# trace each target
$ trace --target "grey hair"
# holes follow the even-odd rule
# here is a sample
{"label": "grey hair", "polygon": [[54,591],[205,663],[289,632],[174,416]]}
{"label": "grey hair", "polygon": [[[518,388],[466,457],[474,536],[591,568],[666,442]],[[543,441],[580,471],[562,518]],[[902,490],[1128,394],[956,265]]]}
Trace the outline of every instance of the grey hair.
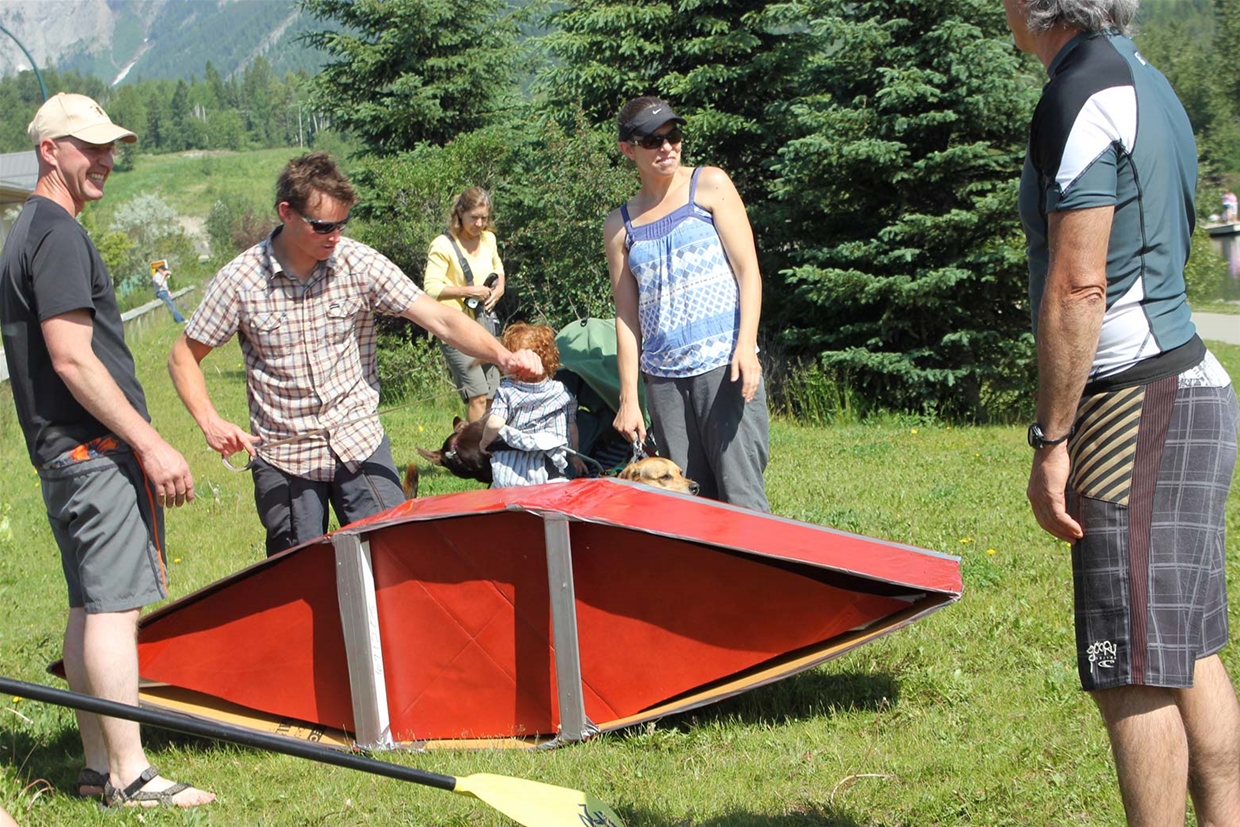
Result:
{"label": "grey hair", "polygon": [[1126,35],[1131,33],[1138,6],[1140,0],[1024,0],[1023,11],[1030,32],[1041,35],[1060,23],[1090,33],[1097,33],[1113,27]]}

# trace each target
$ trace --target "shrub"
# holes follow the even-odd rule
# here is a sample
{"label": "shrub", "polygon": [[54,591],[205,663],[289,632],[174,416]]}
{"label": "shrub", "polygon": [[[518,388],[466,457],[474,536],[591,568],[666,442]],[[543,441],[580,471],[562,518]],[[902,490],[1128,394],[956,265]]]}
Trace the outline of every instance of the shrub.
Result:
{"label": "shrub", "polygon": [[277,224],[267,208],[250,201],[238,201],[226,202],[218,199],[213,205],[206,220],[206,226],[212,257],[218,261],[228,260],[237,253],[249,248],[268,236]]}
{"label": "shrub", "polygon": [[[1184,270],[1187,295],[1191,303],[1201,303],[1236,297],[1226,295],[1228,288],[1231,284],[1228,262],[1222,257],[1209,236],[1208,230],[1199,222],[1192,237],[1191,254]],[[1233,238],[1232,243],[1238,243]]]}
{"label": "shrub", "polygon": [[137,247],[154,252],[154,248],[165,238],[180,233],[179,218],[175,210],[156,193],[143,193],[119,205],[113,215],[110,230],[126,233],[135,243]]}
{"label": "shrub", "polygon": [[196,260],[192,242],[182,229],[178,213],[155,193],[143,193],[119,205],[113,214],[108,230],[103,232],[93,221],[84,222],[111,273],[121,300],[140,291],[147,292],[150,285],[149,261],[160,259],[187,263]]}
{"label": "shrub", "polygon": [[411,334],[407,321],[401,330],[389,325],[380,331],[378,343],[378,367],[382,405],[386,407],[417,399],[427,399],[449,392],[452,386],[436,339],[414,328]]}
{"label": "shrub", "polygon": [[488,128],[463,135],[443,147],[426,146],[392,157],[365,160],[352,177],[363,197],[353,213],[362,219],[355,235],[361,241],[379,249],[420,285],[430,242],[445,229],[447,216],[456,195],[467,186],[479,185],[492,191],[497,232],[510,293],[521,296],[518,307],[501,307],[506,318],[536,318],[558,328],[573,319],[591,315],[612,315],[610,286],[602,243],[602,229],[606,214],[637,188],[632,173],[620,167],[609,130],[592,131],[579,112],[575,124],[567,129],[546,118],[523,119],[516,126]]}

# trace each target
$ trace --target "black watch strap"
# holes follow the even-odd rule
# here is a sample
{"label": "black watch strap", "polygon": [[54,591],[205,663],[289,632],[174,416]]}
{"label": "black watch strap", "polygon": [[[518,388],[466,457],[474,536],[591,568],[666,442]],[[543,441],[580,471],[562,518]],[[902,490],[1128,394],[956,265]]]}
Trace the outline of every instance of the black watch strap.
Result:
{"label": "black watch strap", "polygon": [[1060,437],[1052,439],[1048,439],[1040,423],[1034,422],[1029,426],[1027,434],[1027,440],[1029,445],[1036,450],[1057,445],[1070,439],[1075,434],[1075,426],[1070,429],[1068,433]]}

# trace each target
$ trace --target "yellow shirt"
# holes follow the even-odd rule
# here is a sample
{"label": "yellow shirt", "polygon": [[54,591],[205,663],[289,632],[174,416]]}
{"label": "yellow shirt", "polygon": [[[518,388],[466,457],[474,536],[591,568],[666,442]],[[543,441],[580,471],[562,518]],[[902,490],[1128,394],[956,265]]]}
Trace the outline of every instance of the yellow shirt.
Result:
{"label": "yellow shirt", "polygon": [[[455,250],[448,239],[441,233],[430,244],[424,277],[424,289],[426,294],[465,313],[466,309],[462,298],[440,299],[439,294],[446,286],[463,286],[467,284]],[[489,274],[495,272],[503,274],[503,266],[498,253],[495,235],[490,231],[483,231],[476,251],[472,255],[461,245],[461,251],[469,264],[475,285],[482,285]],[[461,244],[458,236],[457,243]]]}

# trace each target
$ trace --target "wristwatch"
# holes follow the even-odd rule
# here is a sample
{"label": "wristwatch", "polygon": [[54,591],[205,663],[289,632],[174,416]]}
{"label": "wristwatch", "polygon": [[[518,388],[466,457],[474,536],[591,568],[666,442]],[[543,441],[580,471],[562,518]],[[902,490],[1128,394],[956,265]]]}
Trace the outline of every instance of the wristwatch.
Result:
{"label": "wristwatch", "polygon": [[1028,427],[1027,438],[1029,446],[1036,450],[1057,445],[1066,441],[1074,435],[1075,431],[1075,425],[1070,429],[1068,433],[1061,437],[1054,439],[1047,439],[1044,431],[1039,422],[1034,422]]}

